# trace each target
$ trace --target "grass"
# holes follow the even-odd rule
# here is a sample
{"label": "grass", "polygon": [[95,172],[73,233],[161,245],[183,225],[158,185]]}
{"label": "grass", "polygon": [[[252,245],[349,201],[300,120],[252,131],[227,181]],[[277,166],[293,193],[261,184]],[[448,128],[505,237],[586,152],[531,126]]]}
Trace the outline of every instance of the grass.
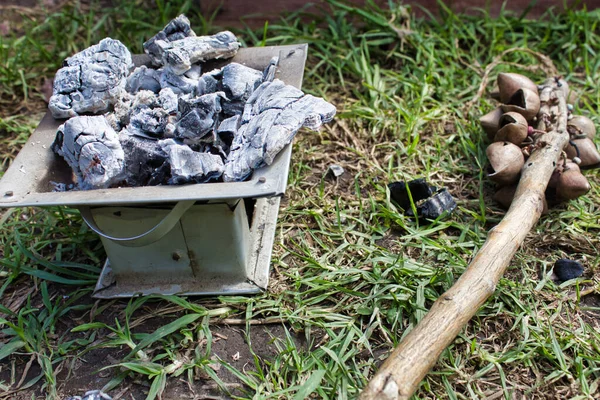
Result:
{"label": "grass", "polygon": [[[236,30],[246,46],[310,42],[304,90],[332,101],[338,108],[337,120],[319,133],[303,132],[296,139],[287,192],[282,204],[274,249],[270,291],[254,297],[234,296],[209,299],[153,296],[124,301],[93,301],[90,296],[105,256],[98,238],[84,227],[76,210],[65,208],[7,210],[1,216],[0,303],[0,398],[59,398],[79,387],[68,379],[93,356],[104,361],[90,367],[88,380],[100,376],[110,394],[135,393],[136,398],[178,398],[173,389],[185,381],[196,391],[198,382],[213,382],[215,387],[236,398],[354,398],[388,352],[423,317],[435,299],[452,285],[503,214],[491,201],[492,186],[485,178],[485,140],[477,120],[495,105],[487,95],[472,105],[486,66],[509,48],[524,48],[547,55],[582,96],[575,110],[597,121],[600,98],[599,11],[549,10],[541,19],[504,12],[496,19],[482,11],[472,15],[456,14],[445,8],[434,18],[417,18],[408,7],[395,4],[383,10],[369,2],[363,9],[332,0],[318,16],[297,12],[257,29]],[[584,197],[551,210],[529,235],[494,294],[446,351],[422,384],[415,398],[564,398],[591,399],[600,397],[599,221],[600,181],[597,170],[586,172],[593,189]],[[7,166],[44,112],[42,84],[60,65],[62,59],[110,34],[138,53],[144,40],[180,12],[187,12],[197,33],[215,32],[211,17],[202,18],[189,1],[115,2],[112,8],[86,7],[74,2],[57,9],[11,9],[13,33],[0,38],[0,126],[3,170]],[[387,182],[420,177],[450,190],[460,205],[451,218],[424,225],[407,218],[388,200]],[[220,326],[238,320],[249,361],[244,367],[222,356]],[[491,76],[505,70],[525,73],[539,81],[545,77],[543,64],[526,50],[507,53]],[[558,286],[548,276],[555,259],[565,257],[584,261],[585,277]],[[265,341],[274,353],[265,357],[260,331],[276,324],[282,329]],[[326,176],[327,167],[334,162],[346,168],[346,173],[336,181]]]}

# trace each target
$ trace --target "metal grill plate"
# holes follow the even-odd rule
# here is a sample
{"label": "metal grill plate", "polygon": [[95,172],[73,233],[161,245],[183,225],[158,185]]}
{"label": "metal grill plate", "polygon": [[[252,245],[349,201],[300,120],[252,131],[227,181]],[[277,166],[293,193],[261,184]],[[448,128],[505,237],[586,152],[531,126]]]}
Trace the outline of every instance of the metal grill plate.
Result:
{"label": "metal grill plate", "polygon": [[[254,198],[280,196],[285,192],[291,156],[291,145],[287,146],[276,158],[272,165],[255,170],[250,179],[243,182],[228,182],[138,187],[127,187],[82,191],[54,192],[51,182],[72,183],[73,178],[71,170],[63,159],[52,152],[50,148],[58,127],[65,120],[55,120],[48,111],[24,147],[17,156],[0,181],[0,207],[45,206],[68,205],[72,206],[125,205],[175,202],[185,200],[228,200],[240,198]],[[235,62],[261,70],[267,66],[273,57],[279,56],[279,63],[276,77],[287,84],[301,88],[307,52],[307,43],[298,45],[276,46],[240,49],[236,56],[231,60],[207,63],[202,70],[221,67],[229,62]],[[136,65],[149,64],[149,58],[145,55],[138,55],[133,57]]]}

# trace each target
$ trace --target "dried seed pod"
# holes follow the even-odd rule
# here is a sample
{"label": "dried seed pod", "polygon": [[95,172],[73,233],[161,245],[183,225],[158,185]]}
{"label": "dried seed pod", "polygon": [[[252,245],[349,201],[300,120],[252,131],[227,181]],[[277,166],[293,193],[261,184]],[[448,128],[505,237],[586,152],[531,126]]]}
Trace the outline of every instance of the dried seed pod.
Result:
{"label": "dried seed pod", "polygon": [[575,170],[580,173],[580,169],[577,164],[570,160],[568,160],[565,165],[562,161],[559,163],[553,172],[549,181],[548,186],[550,188],[556,188],[557,182],[558,184],[558,179],[563,172],[569,170]]}
{"label": "dried seed pod", "polygon": [[517,182],[522,168],[524,164],[524,157],[519,147],[509,142],[494,142],[486,150],[486,154],[490,163],[492,171],[488,176],[491,180],[502,186],[511,184]]}
{"label": "dried seed pod", "polygon": [[504,141],[510,142],[516,145],[520,145],[526,138],[528,133],[528,125],[526,120],[521,114],[513,112],[509,112],[502,115],[499,122],[499,129],[495,136],[494,140],[495,142]]}
{"label": "dried seed pod", "polygon": [[517,186],[515,183],[514,185],[510,185],[502,187],[498,190],[496,192],[493,197],[494,201],[499,204],[501,208],[505,209],[509,208],[511,204],[515,194]]}
{"label": "dried seed pod", "polygon": [[574,169],[570,169],[563,172],[560,176],[557,183],[556,190],[557,196],[562,199],[568,200],[575,199],[588,192],[591,188],[590,184],[582,173]]}
{"label": "dried seed pod", "polygon": [[501,106],[504,112],[516,112],[524,116],[526,120],[530,120],[537,115],[540,108],[540,99],[538,93],[526,88],[522,88],[517,90],[505,104]]}
{"label": "dried seed pod", "polygon": [[[593,141],[588,138],[582,138],[570,141],[565,150],[568,158],[574,159],[575,157],[579,157],[582,162],[578,165],[583,168],[588,167],[597,167],[600,162],[600,156]],[[577,155],[577,149],[580,152]]]}
{"label": "dried seed pod", "polygon": [[592,120],[587,117],[580,115],[576,115],[569,119],[567,125],[567,129],[571,135],[584,135],[590,139],[594,139],[596,135],[596,129],[595,125]]}
{"label": "dried seed pod", "polygon": [[498,106],[497,108],[486,114],[480,118],[480,123],[482,127],[486,133],[489,139],[492,141],[498,130],[500,118],[502,117],[503,113],[502,109]]}
{"label": "dried seed pod", "polygon": [[500,94],[500,101],[506,104],[518,90],[524,88],[530,90],[536,94],[538,94],[538,88],[536,84],[527,77],[523,75],[515,73],[499,73],[497,80],[498,87]]}
{"label": "dried seed pod", "polygon": [[490,92],[490,97],[495,100],[500,101],[500,93],[498,89],[496,88]]}
{"label": "dried seed pod", "polygon": [[[517,188],[517,184],[502,187],[494,194],[493,198],[500,206],[502,208],[507,210],[512,203]],[[548,206],[545,196],[543,199],[543,205],[542,214],[546,214],[548,210]]]}

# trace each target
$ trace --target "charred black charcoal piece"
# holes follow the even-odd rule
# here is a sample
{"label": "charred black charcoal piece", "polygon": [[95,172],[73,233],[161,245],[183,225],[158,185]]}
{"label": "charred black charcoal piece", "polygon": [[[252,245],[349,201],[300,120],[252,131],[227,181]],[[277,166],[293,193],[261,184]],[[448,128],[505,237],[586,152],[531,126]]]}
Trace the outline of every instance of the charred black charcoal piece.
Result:
{"label": "charred black charcoal piece", "polygon": [[[447,189],[439,189],[434,195],[418,204],[417,207],[418,216],[429,219],[436,219],[442,216],[447,215],[453,212],[457,205]],[[412,210],[407,213],[411,214]]]}
{"label": "charred black charcoal piece", "polygon": [[157,173],[167,161],[168,157],[167,153],[162,150],[155,140],[139,137],[124,132],[119,135],[119,140],[124,151],[125,156],[124,171],[124,179],[128,185],[133,187],[164,183],[167,181],[170,169],[159,178],[160,172]]}
{"label": "charred black charcoal piece", "polygon": [[388,187],[390,191],[390,198],[403,209],[407,216],[415,216],[412,210],[410,196],[416,208],[418,218],[435,219],[453,212],[456,208],[456,204],[449,192],[445,189],[438,189],[428,184],[425,179],[421,178],[406,183],[402,181],[390,183]]}
{"label": "charred black charcoal piece", "polygon": [[249,98],[244,110],[241,120],[241,125],[235,135],[229,155],[226,161],[224,177],[224,181],[241,181],[248,177],[253,170],[262,166],[272,164],[275,157],[283,148],[292,141],[297,131],[303,126],[315,130],[332,119],[336,111],[334,106],[322,99],[307,95],[301,91],[276,79],[272,82],[266,82],[260,85]]}
{"label": "charred black charcoal piece", "polygon": [[233,57],[238,51],[240,44],[234,34],[228,31],[223,31],[211,36],[204,36],[186,37],[179,40],[168,42],[156,39],[155,43],[158,48],[158,52],[162,54],[162,63],[175,74],[180,75],[191,69],[193,64],[213,59],[224,59]]}
{"label": "charred black charcoal piece", "polygon": [[68,118],[86,113],[100,113],[108,111],[118,98],[120,94],[124,90],[128,74],[133,65],[131,55],[126,47],[117,40],[106,38],[97,44],[86,49],[65,60],[64,67],[58,70],[56,74],[53,89],[53,94],[49,101],[49,108],[54,118]]}
{"label": "charred black charcoal piece", "polygon": [[143,46],[145,53],[149,55],[154,65],[158,66],[162,64],[162,54],[161,47],[157,45],[156,41],[170,42],[183,39],[187,37],[192,37],[196,35],[190,26],[190,22],[185,15],[181,15],[172,20],[160,31],[154,36],[144,43]]}
{"label": "charred black charcoal piece", "polygon": [[81,189],[90,189],[107,188],[121,180],[123,175],[124,153],[116,133],[109,124],[104,116],[80,116],[69,119],[58,128],[56,139],[52,145],[52,150],[64,159],[72,169],[77,179],[77,186]]}
{"label": "charred black charcoal piece", "polygon": [[159,145],[162,150],[168,154],[168,162],[170,166],[171,176],[167,184],[201,183],[220,178],[223,173],[224,168],[222,158],[218,155],[207,153],[194,152],[189,146],[180,144],[171,139],[159,141]]}
{"label": "charred black charcoal piece", "polygon": [[573,260],[565,259],[559,259],[554,263],[553,271],[559,281],[563,282],[580,277],[584,271],[584,267],[578,262]]}
{"label": "charred black charcoal piece", "polygon": [[420,201],[428,198],[433,195],[435,189],[431,188],[423,177],[406,183],[402,181],[390,183],[388,186],[390,193],[391,200],[397,203],[402,209],[407,210],[411,209],[411,202],[409,196],[409,191],[414,203],[416,204]]}

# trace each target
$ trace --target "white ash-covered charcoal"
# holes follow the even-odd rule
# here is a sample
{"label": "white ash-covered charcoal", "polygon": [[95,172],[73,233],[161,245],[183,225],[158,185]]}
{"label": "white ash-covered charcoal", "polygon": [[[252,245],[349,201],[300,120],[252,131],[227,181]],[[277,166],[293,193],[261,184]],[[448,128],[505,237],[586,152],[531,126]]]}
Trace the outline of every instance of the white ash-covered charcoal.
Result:
{"label": "white ash-covered charcoal", "polygon": [[263,74],[263,79],[262,77],[263,82],[270,82],[274,80],[276,71],[279,64],[279,57],[275,56],[270,61],[268,66],[264,69]]}
{"label": "white ash-covered charcoal", "polygon": [[199,80],[195,80],[188,77],[184,75],[177,75],[168,69],[165,68],[160,70],[160,76],[159,80],[160,82],[161,88],[170,88],[175,93],[179,95],[186,94],[191,94],[195,93]]}
{"label": "white ash-covered charcoal", "polygon": [[222,68],[222,84],[223,90],[226,94],[228,100],[223,103],[223,109],[226,115],[232,115],[241,114],[248,99],[252,93],[262,82],[263,74],[262,72],[237,63],[231,63]]}
{"label": "white ash-covered charcoal", "polygon": [[123,91],[117,98],[113,106],[113,111],[105,114],[106,119],[116,132],[120,132],[129,122],[132,102],[135,96],[125,91]]}
{"label": "white ash-covered charcoal", "polygon": [[65,60],[64,67],[58,70],[55,77],[52,96],[49,101],[49,108],[54,118],[68,118],[86,113],[102,113],[109,110],[125,87],[127,77],[133,66],[131,55],[129,51],[120,41],[107,38]]}
{"label": "white ash-covered charcoal", "polygon": [[167,153],[169,157],[168,162],[170,166],[171,177],[167,183],[172,184],[195,183],[201,183],[220,178],[223,173],[224,169],[222,158],[218,155],[207,153],[194,152],[189,146],[180,144],[171,139],[158,141],[160,148]]}
{"label": "white ash-covered charcoal", "polygon": [[174,93],[172,89],[168,88],[163,88],[159,93],[159,104],[168,114],[172,115],[176,115],[178,111],[178,96]]}
{"label": "white ash-covered charcoal", "polygon": [[261,71],[248,67],[238,63],[230,63],[222,68],[222,81],[224,90],[228,97],[228,98],[237,100],[242,99],[247,100],[255,89],[261,84],[263,75]]}
{"label": "white ash-covered charcoal", "polygon": [[127,127],[127,130],[131,133],[140,136],[147,136],[155,138],[161,138],[169,121],[168,120],[169,115],[163,108],[143,108],[132,114],[130,118],[130,123]]}
{"label": "white ash-covered charcoal", "polygon": [[196,91],[196,95],[199,96],[206,94],[213,93],[218,91],[222,91],[221,79],[222,79],[222,69],[217,69],[204,74],[203,74],[198,81]]}
{"label": "white ash-covered charcoal", "polygon": [[141,90],[149,90],[157,94],[161,89],[160,76],[161,78],[161,72],[143,65],[135,69],[127,79],[125,88],[127,92],[134,94]]}
{"label": "white ash-covered charcoal", "polygon": [[240,44],[234,34],[228,31],[223,31],[211,36],[204,36],[188,37],[178,40],[170,42],[160,40],[154,41],[162,53],[162,61],[164,66],[170,68],[175,74],[180,75],[191,69],[193,64],[213,59],[231,58],[236,54],[239,48]]}
{"label": "white ash-covered charcoal", "polygon": [[123,149],[125,154],[124,171],[124,179],[129,186],[135,187],[161,184],[166,182],[168,178],[169,168],[163,168],[168,158],[168,154],[161,149],[156,140],[149,139],[132,135],[125,131],[119,135],[119,140]]}
{"label": "white ash-covered charcoal", "polygon": [[162,55],[161,48],[155,43],[159,40],[169,42],[184,39],[182,38],[197,36],[191,28],[189,19],[184,15],[182,14],[168,23],[165,27],[154,36],[144,43],[143,46],[145,53],[149,55],[154,65],[158,66],[162,64]]}
{"label": "white ash-covered charcoal", "polygon": [[166,91],[163,97],[150,91],[141,90],[137,93],[131,103],[129,121],[126,128],[128,133],[139,136],[153,138],[162,138],[168,123],[172,122],[170,118],[170,114],[164,109],[162,100],[172,100]]}
{"label": "white ash-covered charcoal", "polygon": [[179,98],[179,118],[175,132],[176,137],[188,143],[194,144],[202,142],[213,142],[216,130],[219,119],[219,115],[222,111],[221,100],[225,98],[225,94],[221,92],[207,94],[199,97],[183,96]]}
{"label": "white ash-covered charcoal", "polygon": [[276,79],[272,82],[265,82],[256,89],[248,101],[243,113],[241,125],[235,135],[231,150],[225,164],[224,181],[240,181],[249,176],[253,170],[266,164],[270,165],[275,157],[286,145],[290,143],[298,130],[304,126],[314,130],[318,129],[322,124],[331,121],[336,112],[335,107],[321,98],[317,98],[311,95],[306,95],[301,91]]}
{"label": "white ash-covered charcoal", "polygon": [[123,179],[124,153],[116,133],[108,123],[104,116],[78,116],[70,119],[59,127],[52,149],[55,153],[64,158],[72,169],[77,179],[79,189],[91,189],[106,188],[119,182]]}
{"label": "white ash-covered charcoal", "polygon": [[219,144],[220,148],[225,154],[225,159],[230,151],[231,146],[234,138],[239,128],[241,117],[240,115],[235,115],[221,121],[217,129],[217,136],[219,140]]}
{"label": "white ash-covered charcoal", "polygon": [[185,76],[190,79],[197,81],[199,80],[202,75],[202,69],[201,65],[197,64],[193,64],[190,69],[183,74]]}

